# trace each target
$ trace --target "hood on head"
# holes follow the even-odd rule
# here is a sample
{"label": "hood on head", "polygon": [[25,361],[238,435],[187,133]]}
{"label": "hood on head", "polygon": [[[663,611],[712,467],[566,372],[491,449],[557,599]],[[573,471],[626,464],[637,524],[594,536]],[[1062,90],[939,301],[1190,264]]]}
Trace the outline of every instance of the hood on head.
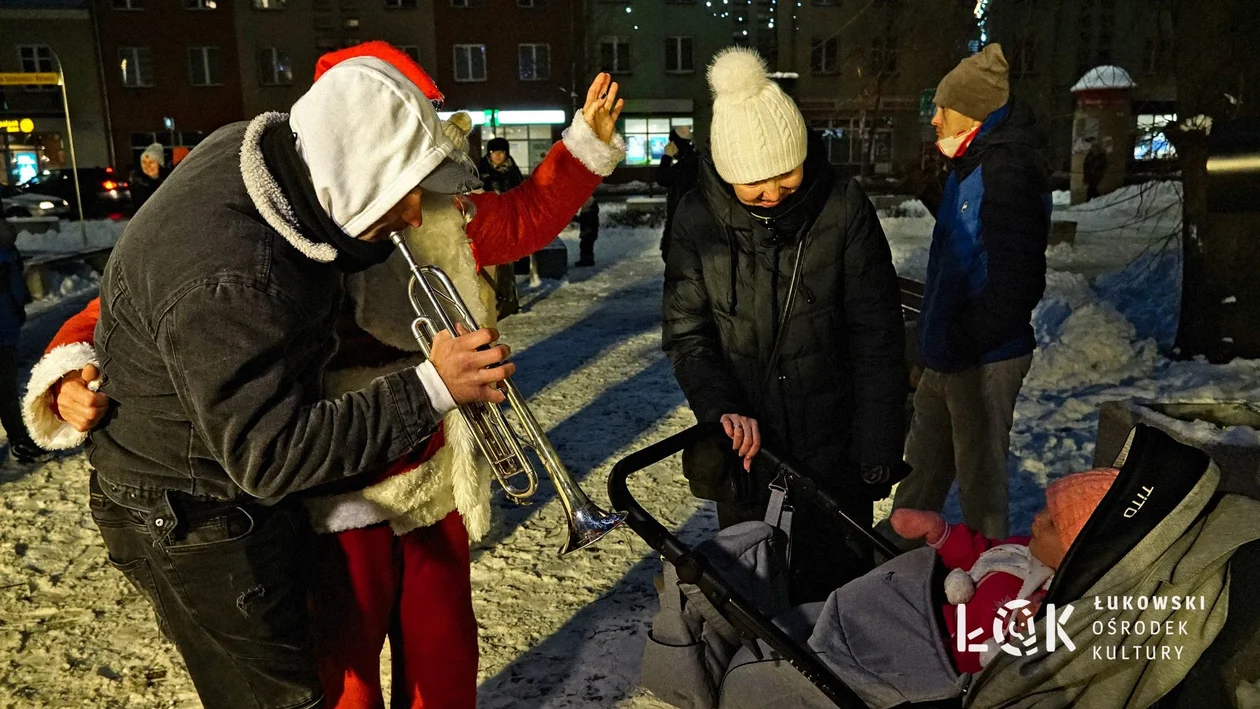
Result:
{"label": "hood on head", "polygon": [[340,228],[352,237],[358,237],[450,157],[461,164],[456,147],[446,136],[429,97],[411,80],[386,60],[371,55],[344,60],[327,70],[305,95],[294,104],[288,123],[296,136],[298,152],[308,167],[319,203]]}

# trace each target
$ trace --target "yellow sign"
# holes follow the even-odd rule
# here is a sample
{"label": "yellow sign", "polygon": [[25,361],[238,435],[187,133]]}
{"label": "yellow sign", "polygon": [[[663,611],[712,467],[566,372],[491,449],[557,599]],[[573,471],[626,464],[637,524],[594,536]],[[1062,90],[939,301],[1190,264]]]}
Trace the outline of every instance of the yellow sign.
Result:
{"label": "yellow sign", "polygon": [[34,123],[32,119],[28,118],[22,118],[20,119],[0,119],[0,132],[13,133],[29,133],[34,132]]}
{"label": "yellow sign", "polygon": [[60,85],[60,77],[58,73],[52,72],[12,72],[10,73],[0,73],[0,86],[41,85]]}

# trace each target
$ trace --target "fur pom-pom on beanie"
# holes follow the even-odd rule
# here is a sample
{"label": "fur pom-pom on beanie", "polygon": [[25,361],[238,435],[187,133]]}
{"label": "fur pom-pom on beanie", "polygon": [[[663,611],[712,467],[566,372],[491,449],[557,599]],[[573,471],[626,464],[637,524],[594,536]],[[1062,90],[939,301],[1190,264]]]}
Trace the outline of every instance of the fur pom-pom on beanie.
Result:
{"label": "fur pom-pom on beanie", "polygon": [[792,171],[804,163],[807,151],[806,128],[803,117],[796,105],[767,74],[767,67],[755,50],[732,46],[718,53],[708,68],[707,76],[713,95],[713,115],[710,133],[710,150],[718,173],[725,182],[732,184],[752,184]]}

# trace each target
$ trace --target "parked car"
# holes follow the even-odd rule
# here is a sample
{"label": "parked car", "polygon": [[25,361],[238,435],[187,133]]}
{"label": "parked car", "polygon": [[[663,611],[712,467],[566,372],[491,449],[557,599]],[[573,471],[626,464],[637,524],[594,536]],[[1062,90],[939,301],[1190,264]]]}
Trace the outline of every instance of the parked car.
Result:
{"label": "parked car", "polygon": [[[119,174],[111,167],[97,168],[78,168],[78,175],[85,219],[118,219],[130,216],[132,211],[129,185],[125,177]],[[75,187],[72,171],[68,169],[54,169],[45,171],[19,186],[20,191],[57,196],[67,201],[70,206],[69,218],[77,218]]]}
{"label": "parked car", "polygon": [[24,191],[14,186],[0,185],[0,202],[3,206],[3,216],[7,218],[46,217],[57,217],[62,218],[69,217],[72,210],[70,202],[58,196]]}

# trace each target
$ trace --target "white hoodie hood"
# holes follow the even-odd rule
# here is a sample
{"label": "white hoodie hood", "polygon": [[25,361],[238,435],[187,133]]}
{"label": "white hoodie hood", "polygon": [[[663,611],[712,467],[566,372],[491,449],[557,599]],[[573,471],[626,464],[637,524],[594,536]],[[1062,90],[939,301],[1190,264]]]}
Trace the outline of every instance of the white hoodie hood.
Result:
{"label": "white hoodie hood", "polygon": [[297,138],[297,149],[309,169],[319,202],[332,219],[352,238],[362,234],[449,157],[456,155],[458,149],[445,135],[435,109],[421,90],[388,62],[374,57],[358,57],[341,62],[326,72],[294,105],[288,121]]}

